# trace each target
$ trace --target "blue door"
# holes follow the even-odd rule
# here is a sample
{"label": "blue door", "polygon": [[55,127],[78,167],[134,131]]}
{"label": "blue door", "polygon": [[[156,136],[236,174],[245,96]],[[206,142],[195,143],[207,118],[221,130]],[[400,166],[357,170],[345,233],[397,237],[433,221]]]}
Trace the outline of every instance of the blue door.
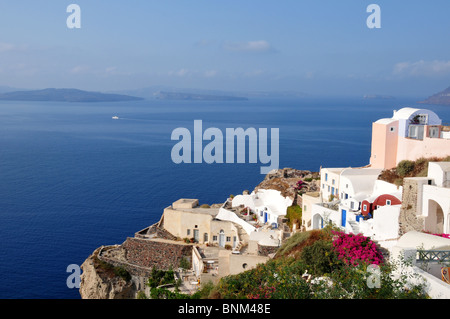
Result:
{"label": "blue door", "polygon": [[264,223],[267,223],[268,219],[268,216],[266,215],[268,215],[266,211],[264,214]]}
{"label": "blue door", "polygon": [[341,226],[345,227],[346,225],[346,210],[342,210],[341,213]]}

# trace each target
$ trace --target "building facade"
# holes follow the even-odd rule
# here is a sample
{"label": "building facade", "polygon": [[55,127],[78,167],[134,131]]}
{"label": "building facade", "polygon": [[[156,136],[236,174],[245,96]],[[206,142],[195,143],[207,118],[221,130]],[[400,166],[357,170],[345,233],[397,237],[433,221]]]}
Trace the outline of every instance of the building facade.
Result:
{"label": "building facade", "polygon": [[372,168],[390,169],[396,167],[398,163],[404,160],[416,160],[422,157],[445,157],[450,155],[450,138],[447,126],[442,126],[442,120],[433,111],[425,109],[417,109],[407,107],[394,112],[393,117],[381,119],[372,124],[372,138],[370,164]]}

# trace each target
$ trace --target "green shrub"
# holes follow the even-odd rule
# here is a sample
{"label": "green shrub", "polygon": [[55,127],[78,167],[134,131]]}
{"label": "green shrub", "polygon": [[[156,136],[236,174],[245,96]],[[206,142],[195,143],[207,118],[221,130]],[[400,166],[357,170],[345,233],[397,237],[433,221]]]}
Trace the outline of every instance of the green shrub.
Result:
{"label": "green shrub", "polygon": [[415,166],[415,162],[413,161],[408,160],[404,160],[400,162],[399,162],[396,169],[398,174],[403,177],[407,176],[409,174],[414,171]]}
{"label": "green shrub", "polygon": [[295,220],[300,221],[301,224],[302,218],[302,208],[298,205],[293,205],[287,208],[286,218],[288,219],[288,224],[291,228]]}
{"label": "green shrub", "polygon": [[119,267],[114,267],[114,273],[118,276],[119,276],[126,281],[129,281],[131,279],[131,275],[129,273],[125,268],[118,266]]}
{"label": "green shrub", "polygon": [[190,267],[190,262],[184,257],[182,258],[181,259],[179,263],[179,267],[185,270],[189,269],[191,266]]}
{"label": "green shrub", "polygon": [[154,267],[152,270],[150,277],[148,279],[147,285],[151,288],[155,288],[161,285],[170,284],[175,284],[175,282],[174,271],[172,270],[164,271],[166,270],[159,270]]}
{"label": "green shrub", "polygon": [[331,273],[343,265],[339,260],[337,255],[334,251],[332,241],[328,240],[323,240],[321,239],[316,241],[311,245],[304,247],[301,253],[301,258],[304,262],[308,268],[310,272],[316,274],[314,275],[320,276]]}

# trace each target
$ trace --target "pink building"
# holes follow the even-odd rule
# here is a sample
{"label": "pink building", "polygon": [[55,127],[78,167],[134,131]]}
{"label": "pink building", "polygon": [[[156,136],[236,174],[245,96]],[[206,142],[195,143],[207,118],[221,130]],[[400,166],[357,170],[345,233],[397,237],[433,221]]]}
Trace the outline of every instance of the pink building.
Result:
{"label": "pink building", "polygon": [[410,108],[406,107],[394,112],[393,117],[381,119],[373,123],[372,130],[372,143],[370,163],[372,168],[390,169],[396,167],[399,162],[403,160],[415,160],[422,157],[445,157],[450,155],[450,134],[447,130],[448,127],[442,126],[442,120],[431,110]]}

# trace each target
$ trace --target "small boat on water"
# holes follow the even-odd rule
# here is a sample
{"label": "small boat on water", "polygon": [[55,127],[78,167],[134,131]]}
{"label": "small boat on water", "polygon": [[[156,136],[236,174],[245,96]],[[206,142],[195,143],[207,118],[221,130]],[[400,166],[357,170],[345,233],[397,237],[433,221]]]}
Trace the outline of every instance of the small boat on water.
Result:
{"label": "small boat on water", "polygon": [[120,118],[117,116],[114,116],[111,118],[116,120]]}

